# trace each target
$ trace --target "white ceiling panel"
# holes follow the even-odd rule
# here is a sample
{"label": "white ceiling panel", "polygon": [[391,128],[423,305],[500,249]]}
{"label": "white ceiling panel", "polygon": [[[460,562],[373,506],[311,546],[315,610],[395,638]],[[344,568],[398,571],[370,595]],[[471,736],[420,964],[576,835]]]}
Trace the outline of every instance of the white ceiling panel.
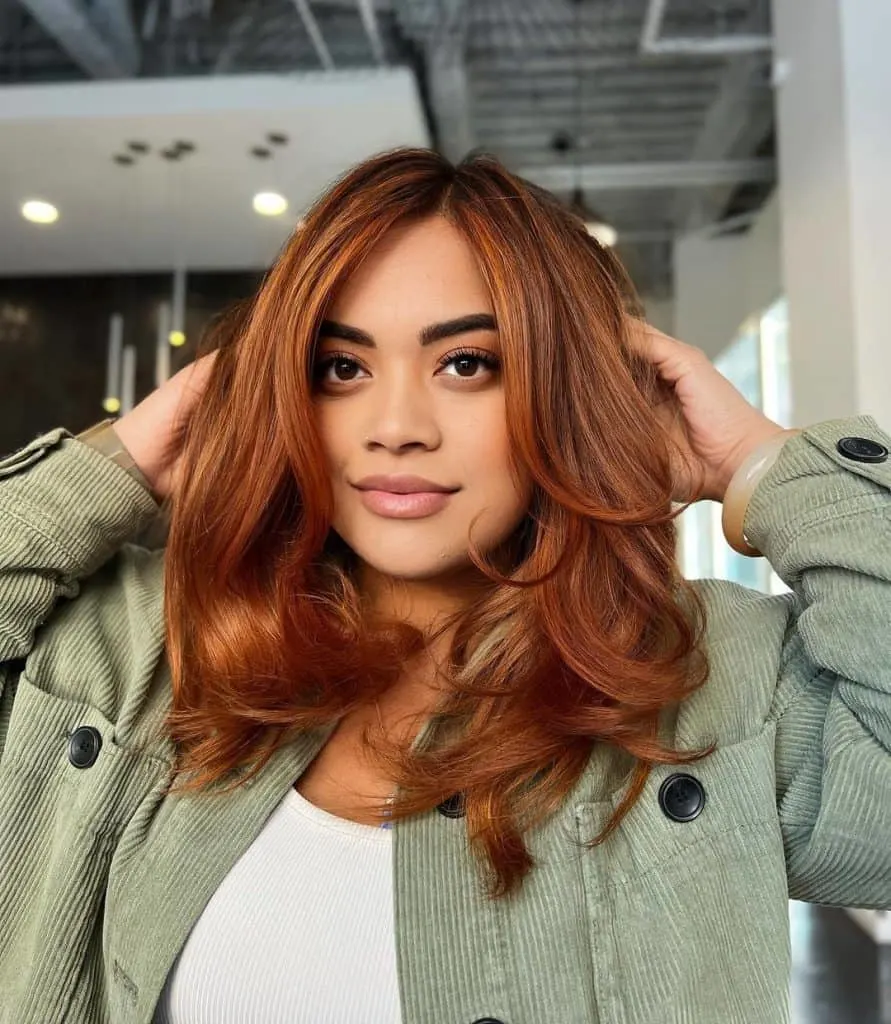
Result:
{"label": "white ceiling panel", "polygon": [[[8,86],[0,94],[0,275],[167,270],[178,262],[196,270],[266,268],[310,202],[345,170],[370,155],[400,145],[431,145],[414,75],[406,68],[366,69],[352,71]],[[28,223],[19,212],[27,199],[48,200],[60,209],[59,222],[47,227]],[[260,217],[252,210],[252,197],[259,191],[278,191],[290,201],[287,213],[275,218]],[[127,153],[129,142],[146,143],[150,150],[127,167],[114,162],[115,154]],[[172,162],[160,154],[179,140],[194,144],[195,150]],[[286,134],[288,143],[274,146],[265,140],[268,132]],[[271,157],[259,160],[249,151],[259,145],[271,150]]]}

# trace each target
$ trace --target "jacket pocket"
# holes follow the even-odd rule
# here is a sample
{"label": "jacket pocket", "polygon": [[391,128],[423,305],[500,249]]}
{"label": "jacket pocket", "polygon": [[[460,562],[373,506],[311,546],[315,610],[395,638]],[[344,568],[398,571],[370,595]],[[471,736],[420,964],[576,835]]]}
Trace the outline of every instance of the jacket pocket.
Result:
{"label": "jacket pocket", "polygon": [[[655,766],[641,796],[618,830],[602,845],[581,854],[588,929],[595,983],[614,1013],[608,1024],[749,1024],[753,1021],[786,1021],[789,971],[788,902],[784,855],[776,808],[772,749],[768,736],[763,735],[716,751],[711,757],[689,766]],[[579,841],[592,840],[604,827],[623,794],[606,801],[577,804],[575,813]]]}
{"label": "jacket pocket", "polygon": [[100,971],[84,970],[101,924],[109,864],[122,829],[157,773],[151,759],[113,743],[113,724],[93,707],[43,691],[22,673],[19,678],[0,766],[0,904],[3,908],[4,927],[0,928],[0,986],[9,1020],[21,1024],[65,1021],[75,995],[81,1005],[93,1003],[93,997],[79,990],[86,981],[100,985]]}

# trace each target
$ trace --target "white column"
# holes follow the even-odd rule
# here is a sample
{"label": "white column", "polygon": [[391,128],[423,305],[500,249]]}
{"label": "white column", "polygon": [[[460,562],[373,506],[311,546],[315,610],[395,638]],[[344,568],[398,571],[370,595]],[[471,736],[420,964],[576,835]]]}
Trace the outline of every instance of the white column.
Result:
{"label": "white column", "polygon": [[[891,4],[883,0],[772,0],[775,37],[783,273],[789,309],[789,341],[794,423],[799,425],[856,414],[871,414],[886,429],[891,423],[891,93],[891,61],[887,55],[891,35]],[[891,942],[891,913],[851,909],[850,913],[879,943]],[[882,1009],[882,1020],[891,1020],[891,1005]]]}
{"label": "white column", "polygon": [[802,425],[830,418],[869,413],[884,426],[891,424],[891,119],[891,61],[887,55],[891,36],[891,3],[864,0],[772,0],[776,48],[777,105],[783,277],[789,306],[793,423]]}
{"label": "white column", "polygon": [[747,233],[712,237],[700,233],[678,238],[673,249],[675,323],[678,338],[702,349],[713,359],[734,341],[743,324],[751,317],[759,315],[784,294],[779,257],[780,241],[779,204],[773,195],[758,213]]}

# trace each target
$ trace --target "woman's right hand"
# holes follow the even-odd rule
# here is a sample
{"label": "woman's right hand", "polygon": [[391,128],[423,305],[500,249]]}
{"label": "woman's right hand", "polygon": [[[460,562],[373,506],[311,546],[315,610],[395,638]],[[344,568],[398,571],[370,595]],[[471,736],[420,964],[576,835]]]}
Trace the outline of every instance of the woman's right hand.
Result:
{"label": "woman's right hand", "polygon": [[114,423],[113,428],[150,484],[155,495],[163,501],[176,490],[179,480],[181,441],[185,425],[197,402],[203,393],[218,352],[214,351],[181,369],[160,387],[151,392],[145,399]]}

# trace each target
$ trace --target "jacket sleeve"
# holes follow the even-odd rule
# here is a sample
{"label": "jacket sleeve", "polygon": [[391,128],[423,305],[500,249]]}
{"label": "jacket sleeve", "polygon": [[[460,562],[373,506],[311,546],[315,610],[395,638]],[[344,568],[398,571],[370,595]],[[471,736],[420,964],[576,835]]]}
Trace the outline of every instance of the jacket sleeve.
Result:
{"label": "jacket sleeve", "polygon": [[776,792],[791,897],[818,903],[879,908],[891,908],[891,457],[891,439],[869,415],[821,422],[789,440],[751,497],[743,530],[791,590],[778,680],[764,727],[775,731]]}
{"label": "jacket sleeve", "polygon": [[80,581],[93,573],[129,540],[137,536],[157,515],[159,507],[149,492],[116,463],[80,441],[62,427],[42,435],[17,452],[0,460],[0,702],[5,682],[11,677],[10,663],[26,657],[33,647],[36,630],[47,620],[60,598],[74,599],[79,593]]}

